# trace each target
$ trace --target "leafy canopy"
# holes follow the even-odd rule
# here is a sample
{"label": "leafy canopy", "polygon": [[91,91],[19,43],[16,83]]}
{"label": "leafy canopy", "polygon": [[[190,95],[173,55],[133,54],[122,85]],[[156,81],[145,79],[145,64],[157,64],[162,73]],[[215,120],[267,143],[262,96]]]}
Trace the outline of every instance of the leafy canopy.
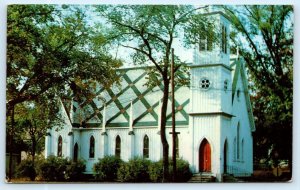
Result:
{"label": "leafy canopy", "polygon": [[113,58],[107,51],[98,35],[95,39],[95,29],[87,21],[84,7],[79,6],[31,5],[11,5],[8,7],[7,30],[7,103],[8,108],[18,103],[36,99],[41,93],[49,94],[51,99],[55,94],[69,96],[70,94],[67,90],[69,86],[76,93],[75,86],[84,89],[88,83],[90,84],[95,81],[100,81],[102,85],[109,86],[115,78],[114,68],[119,67],[121,62]]}

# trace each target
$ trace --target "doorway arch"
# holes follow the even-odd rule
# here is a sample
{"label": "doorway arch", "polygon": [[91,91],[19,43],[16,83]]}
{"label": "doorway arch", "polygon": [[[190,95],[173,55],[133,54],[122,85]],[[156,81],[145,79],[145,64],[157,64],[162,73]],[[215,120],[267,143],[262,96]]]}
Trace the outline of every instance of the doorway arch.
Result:
{"label": "doorway arch", "polygon": [[203,139],[203,140],[200,145],[199,152],[199,171],[202,172],[211,172],[211,147],[207,139]]}

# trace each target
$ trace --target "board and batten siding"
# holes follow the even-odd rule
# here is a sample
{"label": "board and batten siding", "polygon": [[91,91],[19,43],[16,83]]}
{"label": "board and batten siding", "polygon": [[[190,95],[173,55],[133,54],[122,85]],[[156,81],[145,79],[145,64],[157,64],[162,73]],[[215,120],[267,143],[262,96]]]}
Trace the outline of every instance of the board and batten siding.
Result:
{"label": "board and batten siding", "polygon": [[201,142],[205,139],[209,142],[211,149],[211,153],[212,153],[211,157],[212,173],[219,173],[219,169],[220,163],[219,165],[220,153],[219,147],[220,141],[220,127],[219,129],[220,121],[220,116],[216,116],[210,115],[212,116],[195,116],[191,117],[193,125],[193,137],[194,141],[193,150],[194,155],[193,156],[192,168],[195,172],[199,172],[199,150]]}

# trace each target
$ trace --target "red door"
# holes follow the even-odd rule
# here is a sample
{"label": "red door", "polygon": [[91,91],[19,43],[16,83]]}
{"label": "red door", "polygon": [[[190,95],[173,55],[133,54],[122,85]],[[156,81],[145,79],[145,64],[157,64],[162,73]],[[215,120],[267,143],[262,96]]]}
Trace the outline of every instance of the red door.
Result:
{"label": "red door", "polygon": [[210,145],[206,139],[204,139],[201,144],[200,146],[199,155],[199,171],[202,172],[210,172],[211,170],[211,150]]}

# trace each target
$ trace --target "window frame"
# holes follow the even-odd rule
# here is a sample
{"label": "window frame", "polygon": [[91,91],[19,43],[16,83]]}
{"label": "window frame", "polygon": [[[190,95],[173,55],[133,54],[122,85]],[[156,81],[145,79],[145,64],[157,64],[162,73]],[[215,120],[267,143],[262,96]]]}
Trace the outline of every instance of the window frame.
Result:
{"label": "window frame", "polygon": [[226,54],[227,54],[227,42],[228,44],[227,40],[228,42],[227,37],[227,27],[224,25],[222,25],[221,34],[222,38],[221,36],[221,43],[222,41],[221,46],[221,51]]}
{"label": "window frame", "polygon": [[61,135],[59,135],[57,142],[58,142],[57,149],[57,157],[62,157],[62,153],[63,143],[63,139]]}
{"label": "window frame", "polygon": [[149,141],[150,143],[149,138],[146,134],[143,139],[143,158],[144,158],[148,159],[150,155],[149,152]]}
{"label": "window frame", "polygon": [[[212,82],[206,77],[204,77],[200,79],[199,83],[199,87],[203,90],[207,90],[211,88],[212,84]],[[206,80],[205,81],[205,82],[202,81]],[[202,86],[205,85],[204,87]],[[207,87],[205,86],[208,85]]]}
{"label": "window frame", "polygon": [[115,155],[117,158],[121,158],[121,139],[119,135],[117,135],[115,139]]}
{"label": "window frame", "polygon": [[93,135],[91,135],[90,139],[89,154],[89,158],[95,158],[95,139]]}

